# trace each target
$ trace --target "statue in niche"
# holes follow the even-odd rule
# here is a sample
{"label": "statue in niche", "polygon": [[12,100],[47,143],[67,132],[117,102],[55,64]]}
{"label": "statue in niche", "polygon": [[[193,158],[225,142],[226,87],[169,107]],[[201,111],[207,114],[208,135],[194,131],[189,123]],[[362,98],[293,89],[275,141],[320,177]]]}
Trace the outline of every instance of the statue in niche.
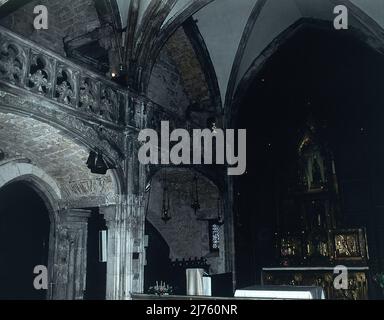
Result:
{"label": "statue in niche", "polygon": [[316,154],[313,158],[312,173],[312,185],[320,185],[324,182],[322,177],[321,170]]}
{"label": "statue in niche", "polygon": [[298,150],[300,161],[299,160],[300,168],[300,180],[308,190],[314,189],[318,189],[323,187],[326,181],[325,174],[325,161],[322,155],[320,147],[317,144],[314,137],[316,132],[314,125],[309,125],[309,129],[301,140],[299,146]]}

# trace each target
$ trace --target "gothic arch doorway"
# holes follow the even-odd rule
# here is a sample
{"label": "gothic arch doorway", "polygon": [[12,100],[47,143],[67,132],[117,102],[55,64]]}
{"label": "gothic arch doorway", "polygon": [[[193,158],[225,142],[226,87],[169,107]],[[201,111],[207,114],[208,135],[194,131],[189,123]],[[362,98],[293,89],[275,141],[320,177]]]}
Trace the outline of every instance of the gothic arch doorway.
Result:
{"label": "gothic arch doorway", "polygon": [[51,224],[49,216],[49,211],[44,200],[30,183],[23,181],[14,181],[0,189],[0,279],[1,284],[0,295],[0,299],[24,299],[41,300],[47,298],[47,290],[36,290],[33,285],[33,280],[36,275],[33,272],[35,266],[40,265],[48,266],[50,227]]}

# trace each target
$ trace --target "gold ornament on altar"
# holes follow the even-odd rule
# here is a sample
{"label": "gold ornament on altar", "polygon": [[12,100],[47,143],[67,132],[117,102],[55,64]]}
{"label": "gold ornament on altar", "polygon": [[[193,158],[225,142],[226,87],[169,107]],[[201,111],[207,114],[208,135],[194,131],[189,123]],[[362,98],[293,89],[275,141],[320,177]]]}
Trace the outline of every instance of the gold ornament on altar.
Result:
{"label": "gold ornament on altar", "polygon": [[354,260],[359,261],[368,259],[368,251],[366,245],[366,234],[364,229],[350,229],[346,230],[335,230],[332,232],[335,260]]}

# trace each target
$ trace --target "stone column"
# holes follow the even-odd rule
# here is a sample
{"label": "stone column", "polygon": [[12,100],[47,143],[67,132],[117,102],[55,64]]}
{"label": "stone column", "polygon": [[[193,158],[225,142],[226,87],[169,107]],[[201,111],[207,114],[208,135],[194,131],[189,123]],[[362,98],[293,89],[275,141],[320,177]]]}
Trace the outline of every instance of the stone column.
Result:
{"label": "stone column", "polygon": [[[137,154],[140,146],[137,140],[137,133],[127,133],[125,137],[126,141],[126,147],[125,154],[130,155],[123,162],[121,166],[125,183],[120,186],[120,194],[116,205],[101,208],[101,212],[104,216],[108,228],[107,247],[107,291],[106,298],[109,300],[126,300],[131,299],[131,293],[139,293],[143,292],[144,280],[144,262],[145,258],[144,249],[144,236],[145,218],[143,192],[145,185],[145,168],[139,164]],[[136,120],[140,121],[140,126],[143,125],[143,119],[142,112],[143,106],[141,105],[140,114],[135,116]]]}
{"label": "stone column", "polygon": [[121,254],[120,250],[119,227],[119,218],[121,209],[121,205],[113,205],[109,206],[100,208],[100,214],[103,214],[106,221],[107,229],[107,260],[106,293],[106,300],[115,300],[119,299],[120,293],[119,286],[120,288],[120,260]]}
{"label": "stone column", "polygon": [[143,293],[144,287],[144,277],[145,255],[145,238],[145,226],[144,197],[141,195],[132,195],[129,201],[129,209],[131,213],[132,218],[130,227],[132,236],[131,243],[129,250],[129,254],[132,258],[132,265],[131,269],[132,277],[132,284],[131,293]]}
{"label": "stone column", "polygon": [[119,205],[100,208],[100,213],[104,214],[108,230],[107,275],[107,289],[106,300],[127,300],[131,298],[131,293],[141,293],[143,289],[144,265],[144,242],[142,238],[144,233],[143,210],[143,204],[142,197],[131,195],[123,199]]}
{"label": "stone column", "polygon": [[83,299],[86,286],[87,254],[87,233],[88,219],[91,213],[89,210],[69,209],[60,214],[61,219],[56,227],[55,234],[54,266],[53,271],[53,277],[51,283],[51,297],[55,300],[74,300]]}

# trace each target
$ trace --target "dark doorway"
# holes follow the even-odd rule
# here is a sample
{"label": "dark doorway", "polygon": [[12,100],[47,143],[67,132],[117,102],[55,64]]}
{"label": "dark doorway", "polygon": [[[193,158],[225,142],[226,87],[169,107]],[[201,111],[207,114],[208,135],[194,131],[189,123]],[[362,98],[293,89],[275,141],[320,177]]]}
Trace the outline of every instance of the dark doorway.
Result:
{"label": "dark doorway", "polygon": [[36,275],[33,273],[35,266],[42,265],[47,266],[48,260],[48,252],[50,223],[48,211],[44,202],[35,190],[26,183],[22,182],[16,182],[4,187],[0,191],[0,299],[18,299],[38,300],[46,299],[47,290],[36,290],[32,284]]}
{"label": "dark doorway", "polygon": [[310,26],[299,31],[281,47],[265,64],[254,80],[241,103],[238,121],[238,127],[247,129],[248,150],[247,159],[248,172],[236,180],[235,205],[238,210],[236,217],[236,263],[237,287],[243,287],[260,283],[261,267],[277,267],[275,234],[278,223],[277,217],[282,215],[283,197],[297,173],[296,161],[299,136],[310,114],[314,117],[321,133],[334,155],[340,189],[342,222],[344,227],[367,227],[371,263],[376,269],[382,267],[383,247],[383,189],[384,155],[383,140],[384,134],[382,125],[384,96],[382,85],[384,81],[384,60],[382,56],[355,39],[350,32],[325,31]]}
{"label": "dark doorway", "polygon": [[99,208],[91,208],[92,212],[91,216],[88,221],[88,230],[87,253],[87,268],[86,287],[85,300],[105,300],[106,296],[106,281],[107,263],[100,260],[100,231],[107,229],[105,220],[103,215],[99,214]]}

